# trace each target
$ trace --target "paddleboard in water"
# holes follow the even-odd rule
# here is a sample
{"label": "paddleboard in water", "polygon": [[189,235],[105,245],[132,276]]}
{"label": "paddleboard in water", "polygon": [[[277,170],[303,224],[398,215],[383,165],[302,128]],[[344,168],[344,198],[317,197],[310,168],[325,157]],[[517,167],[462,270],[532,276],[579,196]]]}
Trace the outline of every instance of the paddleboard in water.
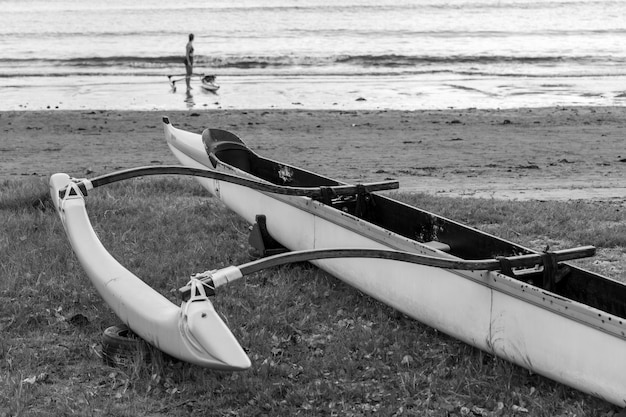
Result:
{"label": "paddleboard in water", "polygon": [[[216,75],[206,75],[194,74],[190,77],[201,77],[201,88],[207,91],[212,91],[212,92],[216,91],[221,87],[215,83]],[[168,79],[171,87],[174,89],[176,88],[176,82],[185,80],[186,76],[183,74],[179,75],[168,75]]]}

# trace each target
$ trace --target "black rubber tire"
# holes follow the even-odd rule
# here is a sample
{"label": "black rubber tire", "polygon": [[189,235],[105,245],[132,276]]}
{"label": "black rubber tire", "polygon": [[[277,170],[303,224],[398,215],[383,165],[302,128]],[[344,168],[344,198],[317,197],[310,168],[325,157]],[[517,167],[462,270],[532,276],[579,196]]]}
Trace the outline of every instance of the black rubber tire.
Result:
{"label": "black rubber tire", "polygon": [[117,367],[127,367],[136,364],[150,361],[150,352],[146,343],[133,332],[128,326],[122,324],[109,327],[103,332],[102,341],[102,355],[104,360],[107,365]]}

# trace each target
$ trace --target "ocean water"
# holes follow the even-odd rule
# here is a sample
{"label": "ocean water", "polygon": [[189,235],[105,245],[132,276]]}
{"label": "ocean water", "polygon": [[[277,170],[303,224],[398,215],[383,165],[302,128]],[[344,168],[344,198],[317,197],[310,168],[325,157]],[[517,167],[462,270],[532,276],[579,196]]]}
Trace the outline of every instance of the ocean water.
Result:
{"label": "ocean water", "polygon": [[[626,105],[626,1],[603,0],[237,0],[134,0],[0,0],[0,109],[80,108],[141,109],[221,108],[375,108],[392,109],[549,106],[558,105]],[[215,74],[221,87],[216,94],[202,91],[195,76],[192,90],[186,91],[183,80],[172,90],[166,75],[180,75],[184,70],[182,62],[188,33],[195,33],[196,74]]]}

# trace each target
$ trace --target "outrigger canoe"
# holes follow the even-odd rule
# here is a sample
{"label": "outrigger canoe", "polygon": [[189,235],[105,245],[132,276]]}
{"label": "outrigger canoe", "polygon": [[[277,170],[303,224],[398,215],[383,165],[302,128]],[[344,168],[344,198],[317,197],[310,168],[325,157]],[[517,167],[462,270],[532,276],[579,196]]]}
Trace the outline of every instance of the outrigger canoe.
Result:
{"label": "outrigger canoe", "polygon": [[[207,129],[200,134],[177,129],[164,117],[165,138],[171,150],[182,165],[197,170],[210,170],[250,181],[286,188],[318,188],[322,191],[315,196],[279,194],[233,182],[229,177],[197,177],[201,184],[228,207],[254,226],[252,240],[260,251],[270,255],[282,247],[295,252],[274,256],[245,265],[206,272],[199,278],[209,293],[284,256],[303,260],[298,254],[318,252],[319,256],[310,262],[346,283],[417,320],[471,345],[537,373],[598,397],[622,407],[626,406],[626,285],[563,261],[593,254],[593,248],[587,247],[561,253],[540,253],[427,211],[400,202],[362,186],[352,187],[350,193],[335,193],[335,189],[348,186],[339,181],[260,156],[251,150],[234,134],[220,129]],[[425,262],[412,261],[411,257],[424,258]],[[188,293],[194,288],[188,286],[182,289]]]}

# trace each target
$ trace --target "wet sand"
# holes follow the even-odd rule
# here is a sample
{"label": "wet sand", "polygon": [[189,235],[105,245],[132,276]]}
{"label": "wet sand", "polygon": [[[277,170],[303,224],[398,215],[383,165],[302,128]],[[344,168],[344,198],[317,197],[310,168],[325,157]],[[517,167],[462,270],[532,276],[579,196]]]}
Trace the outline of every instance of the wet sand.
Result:
{"label": "wet sand", "polygon": [[[196,110],[166,112],[175,126],[200,133],[206,127],[222,128],[236,133],[253,149],[263,155],[349,182],[364,182],[398,178],[402,190],[425,192],[438,195],[517,199],[594,199],[623,201],[626,194],[626,107],[552,107],[547,108],[394,111],[378,110],[340,111],[304,110]],[[164,142],[160,111],[132,111],[92,110],[78,111],[51,110],[47,111],[0,111],[0,179],[27,176],[47,176],[56,172],[65,172],[74,176],[98,175],[120,169],[146,165],[177,163]]]}

